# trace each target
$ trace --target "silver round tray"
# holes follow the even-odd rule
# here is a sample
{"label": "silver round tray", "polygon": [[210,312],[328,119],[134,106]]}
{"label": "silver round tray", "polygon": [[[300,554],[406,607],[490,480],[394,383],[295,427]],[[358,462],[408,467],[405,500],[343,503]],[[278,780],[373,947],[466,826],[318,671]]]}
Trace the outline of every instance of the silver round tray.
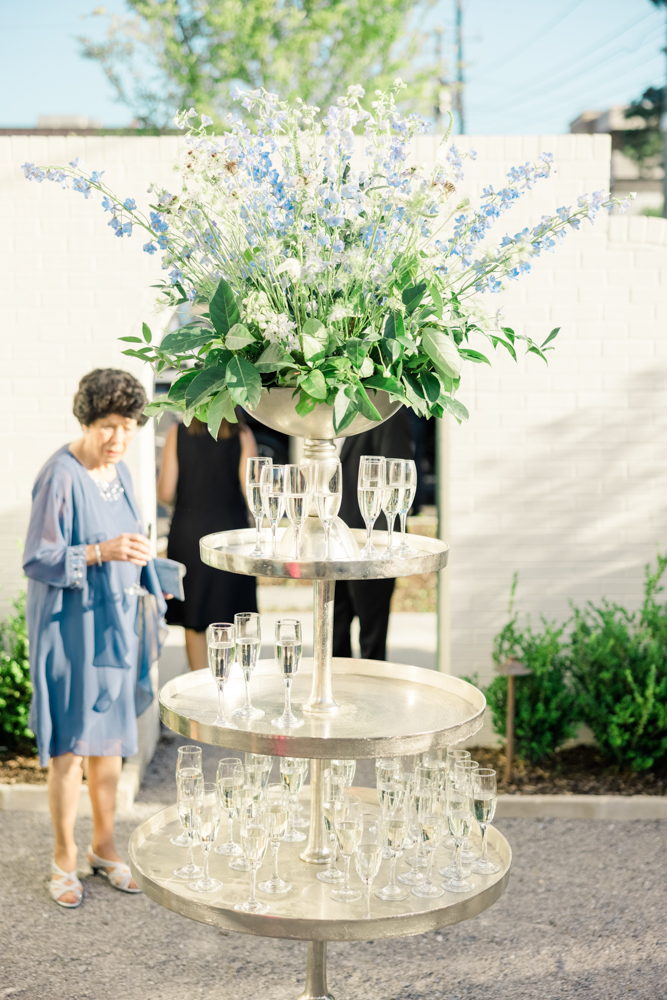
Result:
{"label": "silver round tray", "polygon": [[[489,855],[501,869],[496,875],[472,877],[476,886],[469,894],[447,893],[435,900],[422,899],[410,893],[404,901],[388,902],[372,898],[370,919],[363,919],[363,901],[343,904],[330,899],[331,886],[318,881],[313,866],[300,862],[298,856],[303,844],[281,843],[279,858],[279,873],[294,884],[292,891],[278,898],[257,893],[271,907],[268,913],[259,915],[237,912],[232,907],[248,898],[249,876],[229,869],[228,859],[211,852],[210,873],[223,881],[223,888],[215,894],[200,894],[189,889],[189,883],[173,876],[173,869],[184,863],[184,851],[170,844],[169,839],[181,830],[175,804],[156,814],[136,828],[129,842],[130,863],[134,879],[145,894],[161,905],[184,916],[227,930],[262,936],[313,941],[355,941],[420,934],[473,917],[493,904],[504,893],[509,877],[511,850],[505,838],[492,826],[489,830]],[[369,810],[377,810],[376,792],[370,789],[352,789],[368,804]],[[384,860],[373,886],[384,886],[388,879],[388,862]],[[265,859],[258,881],[269,871],[269,863]],[[441,866],[445,855],[438,851],[435,861]],[[355,873],[350,879],[355,887],[362,888]]]}
{"label": "silver round tray", "polygon": [[[264,710],[264,718],[250,721],[234,720],[236,728],[213,726],[217,710],[217,686],[207,669],[182,675],[166,683],[159,694],[161,718],[168,727],[186,737],[207,744],[242,751],[303,758],[371,758],[408,755],[453,745],[475,734],[481,728],[486,701],[480,690],[459,678],[426,669],[374,660],[333,658],[333,677],[339,711],[324,718],[301,711],[301,705],[308,697],[312,682],[312,659],[304,658],[292,689],[292,703],[297,716],[304,719],[304,726],[288,732],[274,728],[270,722],[283,712],[284,682],[273,660],[260,661],[252,675],[251,690],[253,705]],[[244,682],[237,665],[226,687],[226,715],[244,703]]]}
{"label": "silver round tray", "polygon": [[[290,560],[280,555],[274,558],[269,555],[254,557],[249,554],[255,546],[255,530],[251,528],[213,533],[200,539],[200,554],[203,562],[217,569],[247,575],[292,579],[333,580],[360,580],[383,579],[415,575],[439,570],[447,564],[449,546],[440,540],[413,534],[409,534],[409,545],[416,550],[416,554],[386,559]],[[382,550],[386,544],[387,532],[373,532],[373,542]],[[361,549],[366,538],[364,529],[353,529],[352,533]],[[271,548],[267,535],[263,534],[267,554]],[[277,534],[279,541],[287,528],[279,528]]]}

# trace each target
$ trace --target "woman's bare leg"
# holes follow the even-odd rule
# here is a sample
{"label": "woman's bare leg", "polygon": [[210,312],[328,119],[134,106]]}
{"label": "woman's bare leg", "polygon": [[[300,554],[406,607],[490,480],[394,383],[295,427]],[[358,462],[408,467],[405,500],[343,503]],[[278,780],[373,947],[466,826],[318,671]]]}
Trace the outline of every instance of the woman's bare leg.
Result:
{"label": "woman's bare leg", "polygon": [[190,668],[192,670],[205,669],[208,665],[208,657],[206,633],[185,628],[185,640],[186,650]]}
{"label": "woman's bare leg", "polygon": [[[116,862],[123,860],[116,850],[114,838],[114,823],[117,786],[122,766],[122,758],[118,756],[90,756],[87,765],[87,777],[93,817],[93,835],[91,844],[94,854],[103,859]],[[136,883],[132,880],[129,884],[130,888],[136,888]]]}
{"label": "woman's bare leg", "polygon": [[[74,827],[80,795],[84,758],[71,753],[67,753],[50,759],[48,775],[48,793],[49,805],[55,837],[54,854],[55,863],[64,871],[68,873],[76,869],[77,859],[77,849],[74,837]],[[65,902],[77,903],[77,897],[73,892],[63,894],[60,898]]]}

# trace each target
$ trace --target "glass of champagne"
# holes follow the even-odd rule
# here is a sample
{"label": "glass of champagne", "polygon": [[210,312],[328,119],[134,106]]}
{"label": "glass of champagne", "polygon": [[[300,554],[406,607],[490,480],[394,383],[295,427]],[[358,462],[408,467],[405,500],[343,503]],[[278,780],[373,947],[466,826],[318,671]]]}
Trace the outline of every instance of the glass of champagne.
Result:
{"label": "glass of champagne", "polygon": [[247,902],[235,904],[234,909],[241,912],[258,913],[265,913],[270,907],[256,899],[256,882],[257,872],[265,855],[269,840],[269,826],[268,811],[264,803],[249,801],[243,807],[240,814],[241,834],[241,842],[249,866],[250,876],[250,893]]}
{"label": "glass of champagne", "polygon": [[468,880],[470,872],[463,867],[462,853],[464,840],[469,834],[472,826],[474,811],[472,788],[468,783],[455,781],[448,784],[447,797],[447,820],[450,833],[454,839],[455,845],[454,875],[443,882],[443,887],[450,891],[457,892],[468,892],[475,888],[474,883]]}
{"label": "glass of champagne", "polygon": [[371,919],[370,903],[373,879],[378,875],[382,859],[382,835],[380,819],[374,814],[363,813],[361,819],[361,834],[355,854],[355,866],[358,874],[364,885],[364,919]]}
{"label": "glass of champagne", "polygon": [[339,459],[329,459],[316,463],[314,474],[314,491],[317,513],[323,525],[325,534],[325,560],[330,559],[330,536],[331,526],[338,515],[342,498],[342,468]]}
{"label": "glass of champagne", "polygon": [[285,757],[280,759],[280,772],[281,782],[289,794],[289,812],[287,829],[283,838],[287,842],[298,842],[307,839],[305,834],[296,829],[295,822],[296,806],[299,794],[304,785],[308,770],[308,760],[296,758]]}
{"label": "glass of champagne", "polygon": [[[456,782],[465,781],[472,790],[472,782],[474,773],[479,769],[479,763],[471,759],[456,760],[454,767],[455,779]],[[477,861],[477,855],[470,849],[467,836],[464,840],[462,852],[462,861],[468,865]]]}
{"label": "glass of champagne", "polygon": [[415,896],[427,898],[436,898],[443,895],[444,891],[441,887],[434,884],[431,877],[434,855],[441,838],[443,815],[438,809],[437,798],[438,794],[435,786],[431,786],[430,790],[431,794],[420,796],[418,811],[418,819],[421,839],[427,858],[426,874],[420,884],[413,887],[412,891]]}
{"label": "glass of champagne", "polygon": [[273,757],[269,755],[262,755],[250,753],[245,753],[245,770],[247,783],[257,786],[262,794],[264,793],[269,781],[270,774],[273,762]]}
{"label": "glass of champagne", "polygon": [[222,888],[222,881],[209,877],[209,858],[211,849],[216,839],[222,818],[222,810],[216,783],[203,783],[201,797],[197,800],[196,825],[199,838],[204,854],[204,869],[202,878],[190,884],[189,888],[194,891],[201,892],[215,892]]}
{"label": "glass of champagne", "polygon": [[339,849],[344,861],[344,883],[341,888],[332,890],[330,895],[332,899],[343,902],[352,902],[361,898],[361,892],[351,889],[349,885],[350,865],[351,859],[361,841],[362,827],[362,800],[356,796],[346,795],[335,801],[334,807],[334,825],[338,841]]}
{"label": "glass of champagne", "polygon": [[194,840],[196,832],[196,818],[198,803],[203,793],[203,776],[200,772],[190,773],[184,771],[177,774],[177,801],[179,818],[188,841],[188,857],[185,865],[173,871],[178,878],[189,879],[202,874],[203,869],[194,864],[193,853]]}
{"label": "glass of champagne", "polygon": [[233,711],[231,715],[243,719],[258,719],[264,716],[264,711],[252,706],[250,695],[250,678],[258,660],[261,644],[261,634],[260,617],[258,613],[245,612],[234,615],[234,623],[236,642],[236,651],[237,659],[243,672],[245,683],[245,702],[243,706]]}
{"label": "glass of champagne", "polygon": [[337,867],[336,861],[337,849],[337,840],[334,819],[334,809],[336,800],[343,797],[347,792],[347,787],[343,778],[333,774],[331,768],[326,768],[323,773],[323,814],[332,852],[328,868],[324,871],[317,873],[317,879],[326,883],[336,883],[344,880],[344,874]]}
{"label": "glass of champagne", "polygon": [[272,466],[272,459],[264,457],[252,457],[247,459],[246,472],[246,495],[248,506],[255,520],[256,532],[256,542],[255,547],[248,555],[255,557],[260,557],[264,554],[261,545],[261,531],[263,516],[263,509],[261,483],[261,473],[264,468]]}
{"label": "glass of champagne", "polygon": [[412,506],[416,491],[417,481],[417,469],[414,460],[403,460],[404,478],[402,493],[398,510],[401,532],[401,540],[395,554],[402,555],[414,554],[417,550],[407,544],[407,516]]}
{"label": "glass of champagne", "polygon": [[495,814],[497,799],[497,776],[495,770],[488,768],[478,768],[472,775],[473,798],[475,817],[480,827],[482,834],[482,852],[480,858],[472,867],[472,872],[480,874],[493,874],[499,872],[499,867],[488,859],[487,850],[488,826],[492,823]]}
{"label": "glass of champagne", "polygon": [[281,716],[271,721],[271,725],[283,729],[293,729],[303,725],[305,721],[295,716],[291,709],[291,687],[293,679],[298,672],[301,660],[302,646],[302,630],[300,621],[292,619],[280,619],[275,626],[275,655],[276,661],[283,675],[285,686],[285,697],[284,710]]}
{"label": "glass of champagne", "polygon": [[[240,824],[243,811],[247,804],[252,802],[259,803],[261,796],[261,792],[257,785],[249,783],[246,779],[244,774],[244,782],[242,786],[234,791],[234,813]],[[243,844],[241,841],[241,855],[229,862],[229,867],[234,870],[244,872],[250,871],[250,864],[243,849]]]}
{"label": "glass of champagne", "polygon": [[382,558],[389,559],[396,555],[396,551],[393,546],[393,534],[395,519],[400,507],[404,491],[405,469],[403,460],[385,459],[385,484],[382,496],[381,508],[385,515],[387,524],[388,543]]}
{"label": "glass of champagne", "polygon": [[219,726],[238,728],[225,716],[224,697],[224,689],[229,678],[236,653],[235,632],[233,623],[213,623],[207,628],[208,660],[210,669],[218,688],[218,712],[213,724]]}
{"label": "glass of champagne", "polygon": [[269,521],[272,534],[272,543],[271,556],[275,557],[277,553],[277,527],[284,513],[285,497],[285,466],[270,466],[262,469],[260,479],[262,501],[264,513]]}
{"label": "glass of champagne", "polygon": [[[445,777],[446,787],[450,776],[453,780],[455,763],[459,760],[471,759],[470,751],[456,748],[447,748],[445,756]],[[449,834],[447,825],[445,823],[442,846],[447,849],[454,850],[454,843],[453,839]],[[440,875],[445,875],[445,872],[451,874],[453,870],[453,862],[449,869],[443,866],[439,870]]]}
{"label": "glass of champagne", "polygon": [[[202,751],[201,747],[194,745],[186,745],[179,748],[177,753],[176,780],[182,772],[192,775],[197,774],[201,775],[203,781],[202,760]],[[176,837],[170,838],[170,843],[179,847],[190,847],[190,839],[185,827],[182,833]]]}
{"label": "glass of champagne", "polygon": [[349,790],[352,785],[356,769],[356,760],[352,759],[331,759],[330,764],[331,772],[335,779],[340,779],[345,789]]}
{"label": "glass of champagne", "polygon": [[268,828],[268,834],[271,847],[272,861],[272,874],[270,878],[260,883],[258,889],[263,892],[270,894],[283,894],[289,891],[293,887],[291,883],[282,879],[278,873],[278,855],[281,841],[286,831],[289,808],[289,799],[286,789],[280,784],[270,784],[267,788],[264,804],[267,812]]}
{"label": "glass of champagne", "polygon": [[357,494],[360,511],[365,524],[367,533],[366,544],[361,554],[363,558],[375,558],[379,555],[372,542],[372,529],[379,515],[383,498],[386,477],[385,468],[385,458],[377,456],[361,456],[359,465]]}
{"label": "glass of champagne", "polygon": [[301,533],[303,525],[310,512],[311,500],[311,490],[310,486],[312,466],[291,464],[285,466],[285,488],[286,514],[294,530],[295,538],[295,560],[300,560],[301,538]]}
{"label": "glass of champagne", "polygon": [[224,758],[219,761],[216,776],[216,781],[222,807],[227,811],[228,821],[228,839],[225,843],[214,848],[217,854],[228,856],[238,856],[242,854],[242,848],[233,841],[234,793],[244,785],[244,768],[238,758]]}
{"label": "glass of champagne", "polygon": [[377,897],[384,900],[395,901],[407,898],[409,892],[396,884],[396,862],[402,853],[403,843],[407,835],[408,825],[409,791],[404,782],[388,782],[381,786],[383,790],[381,799],[382,813],[382,828],[385,849],[389,852],[390,861],[388,885],[374,892]]}

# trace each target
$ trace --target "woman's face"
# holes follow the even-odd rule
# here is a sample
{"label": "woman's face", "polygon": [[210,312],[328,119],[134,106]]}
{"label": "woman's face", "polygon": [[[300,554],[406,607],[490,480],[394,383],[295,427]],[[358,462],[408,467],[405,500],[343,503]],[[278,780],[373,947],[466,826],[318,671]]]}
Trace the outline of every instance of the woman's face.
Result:
{"label": "woman's face", "polygon": [[137,420],[115,414],[109,414],[96,420],[89,426],[83,428],[88,454],[100,465],[115,464],[122,459],[130,442],[134,436],[137,426]]}

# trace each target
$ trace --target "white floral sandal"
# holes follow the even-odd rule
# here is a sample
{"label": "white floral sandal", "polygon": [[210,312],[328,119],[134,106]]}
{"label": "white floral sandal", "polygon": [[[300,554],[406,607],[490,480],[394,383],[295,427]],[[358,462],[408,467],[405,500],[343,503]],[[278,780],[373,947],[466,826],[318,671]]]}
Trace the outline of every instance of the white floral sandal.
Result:
{"label": "white floral sandal", "polygon": [[[81,905],[83,894],[83,888],[75,870],[69,873],[64,872],[56,863],[52,858],[51,867],[51,873],[59,877],[55,879],[51,878],[48,883],[49,891],[52,897],[57,904],[65,908],[76,908]],[[67,902],[60,898],[67,893],[73,893],[77,898],[77,902]]]}
{"label": "white floral sandal", "polygon": [[92,850],[92,846],[88,846],[87,857],[94,874],[99,874],[106,878],[111,886],[120,891],[136,894],[142,892],[138,887],[131,888],[129,884],[132,880],[132,874],[128,865],[122,862],[115,862],[99,858]]}

